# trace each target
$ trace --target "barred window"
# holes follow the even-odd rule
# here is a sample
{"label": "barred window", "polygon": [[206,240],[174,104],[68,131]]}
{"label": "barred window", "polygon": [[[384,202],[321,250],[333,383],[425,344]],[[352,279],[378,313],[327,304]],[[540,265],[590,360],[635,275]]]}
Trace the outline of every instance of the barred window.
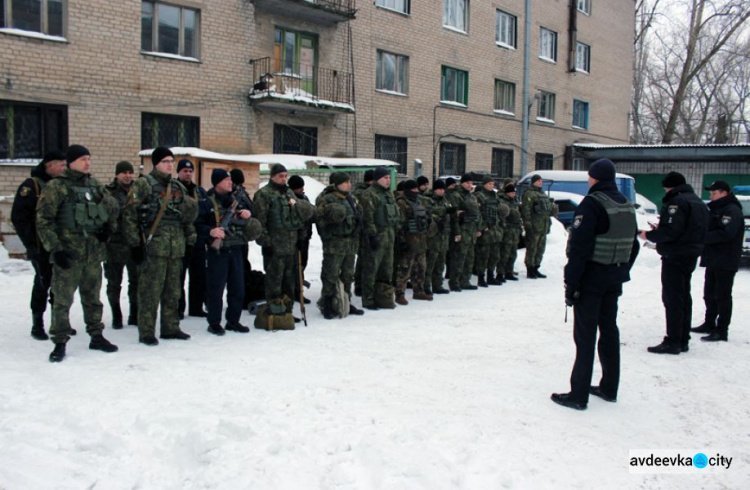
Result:
{"label": "barred window", "polygon": [[553,170],[553,162],[554,158],[552,154],[540,153],[536,153],[535,158],[535,170]]}
{"label": "barred window", "polygon": [[142,148],[154,148],[158,146],[172,147],[176,146],[189,147],[199,147],[200,119],[196,117],[143,113],[141,129],[142,133]]}
{"label": "barred window", "polygon": [[513,151],[497,148],[493,148],[492,159],[492,164],[491,171],[493,175],[499,178],[512,177],[513,175]]}
{"label": "barred window", "polygon": [[31,104],[0,100],[0,159],[5,160],[31,159],[36,160],[41,159],[45,153],[54,150],[64,150],[68,145],[68,118],[66,106],[39,104]]}
{"label": "barred window", "polygon": [[408,142],[408,138],[382,135],[375,135],[375,158],[389,160],[399,163],[398,173],[408,175],[407,160],[407,146]]}
{"label": "barred window", "polygon": [[463,175],[466,171],[466,147],[464,144],[446,143],[441,143],[440,148],[440,175]]}
{"label": "barred window", "polygon": [[11,28],[62,37],[64,33],[63,26],[64,12],[67,2],[66,0],[1,0],[0,5],[0,28]]}
{"label": "barred window", "polygon": [[317,146],[318,136],[317,127],[312,127],[292,126],[280,124],[274,124],[274,153],[285,154],[289,154],[308,155],[313,156],[317,155]]}

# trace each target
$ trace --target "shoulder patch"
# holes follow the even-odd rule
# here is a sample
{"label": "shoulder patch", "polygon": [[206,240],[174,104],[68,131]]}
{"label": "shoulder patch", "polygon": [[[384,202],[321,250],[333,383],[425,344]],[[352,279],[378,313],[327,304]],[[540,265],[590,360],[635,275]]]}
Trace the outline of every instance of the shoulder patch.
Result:
{"label": "shoulder patch", "polygon": [[21,187],[21,188],[19,193],[21,197],[26,197],[31,192],[31,188],[26,186]]}
{"label": "shoulder patch", "polygon": [[731,220],[731,216],[725,216],[727,215],[721,217],[721,223],[725,226],[729,224]]}
{"label": "shoulder patch", "polygon": [[583,215],[576,215],[574,218],[572,225],[573,228],[576,229],[581,225],[583,219]]}
{"label": "shoulder patch", "polygon": [[672,215],[676,214],[678,210],[678,206],[676,205],[670,205],[668,208],[668,212],[671,216]]}

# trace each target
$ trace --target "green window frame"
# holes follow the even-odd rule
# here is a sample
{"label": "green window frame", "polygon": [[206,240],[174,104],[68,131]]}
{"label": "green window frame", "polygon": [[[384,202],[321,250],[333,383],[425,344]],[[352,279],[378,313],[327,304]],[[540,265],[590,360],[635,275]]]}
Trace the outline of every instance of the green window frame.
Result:
{"label": "green window frame", "polygon": [[469,72],[447,66],[442,66],[441,71],[441,102],[455,103],[468,106],[469,90]]}

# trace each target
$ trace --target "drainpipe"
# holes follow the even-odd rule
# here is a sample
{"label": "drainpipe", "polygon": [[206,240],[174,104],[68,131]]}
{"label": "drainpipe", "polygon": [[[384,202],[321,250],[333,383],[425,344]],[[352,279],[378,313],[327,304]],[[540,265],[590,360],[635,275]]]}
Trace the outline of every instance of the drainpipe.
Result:
{"label": "drainpipe", "polygon": [[528,137],[529,127],[530,95],[530,42],[531,20],[531,0],[525,0],[524,52],[523,96],[523,110],[521,156],[521,166],[520,177],[526,174],[527,170]]}

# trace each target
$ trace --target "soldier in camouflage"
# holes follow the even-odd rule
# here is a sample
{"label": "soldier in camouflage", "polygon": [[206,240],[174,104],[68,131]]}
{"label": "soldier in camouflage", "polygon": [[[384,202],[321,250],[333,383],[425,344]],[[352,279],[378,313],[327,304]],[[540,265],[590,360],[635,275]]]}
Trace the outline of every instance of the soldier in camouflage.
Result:
{"label": "soldier in camouflage", "polygon": [[477,238],[481,235],[483,224],[478,201],[471,191],[474,187],[472,178],[470,174],[464,174],[461,178],[460,186],[451,196],[451,205],[456,208],[456,213],[451,216],[451,229],[454,242],[456,246],[451,252],[449,285],[451,291],[459,292],[463,290],[475,290],[479,288],[471,284],[470,280],[474,264],[474,251]]}
{"label": "soldier in camouflage", "polygon": [[115,171],[115,178],[104,188],[117,202],[120,210],[117,229],[112,235],[107,245],[107,259],[104,265],[104,274],[107,281],[106,291],[112,314],[112,329],[123,329],[123,316],[120,301],[120,296],[124,270],[127,269],[128,277],[128,288],[129,308],[128,325],[137,325],[137,287],[138,283],[137,266],[132,258],[131,250],[124,237],[122,222],[124,213],[122,213],[135,177],[132,163],[125,161],[121,161],[116,164]]}
{"label": "soldier in camouflage", "polygon": [[483,287],[490,285],[500,285],[505,281],[501,278],[496,281],[495,274],[495,269],[499,261],[504,234],[504,220],[509,212],[509,207],[501,201],[494,189],[495,183],[491,176],[484,175],[482,185],[475,193],[479,203],[484,227],[482,231],[482,235],[478,237],[475,252],[475,269],[478,276],[478,286]]}
{"label": "soldier in camouflage", "polygon": [[[265,274],[265,285],[266,299],[269,301],[286,297],[292,300],[294,293],[298,234],[307,220],[314,215],[315,209],[309,202],[298,200],[287,184],[287,170],[282,164],[276,164],[271,167],[269,183],[254,194],[254,212],[263,229],[261,236],[256,242],[262,246]],[[288,302],[290,310],[293,302]]]}
{"label": "soldier in camouflage", "polygon": [[[49,253],[42,245],[38,237],[36,223],[36,208],[41,193],[49,181],[63,172],[66,167],[65,154],[59,151],[53,151],[46,154],[38,165],[31,170],[31,176],[21,183],[14,198],[11,214],[11,221],[26,250],[26,258],[32,263],[35,273],[30,305],[32,316],[31,336],[37,340],[48,340],[49,336],[45,333],[43,316],[46,310],[48,299],[51,305],[53,298],[49,295],[52,278],[52,266]],[[76,331],[71,328],[71,335]]]}
{"label": "soldier in camouflage", "polygon": [[50,362],[59,362],[64,359],[71,329],[69,315],[75,292],[79,290],[87,333],[92,337],[88,348],[105,352],[114,352],[119,349],[103,337],[102,304],[99,298],[102,279],[101,263],[106,257],[105,243],[115,225],[119,210],[116,202],[90,174],[91,163],[89,150],[80,145],[71,145],[66,152],[67,169],[57,178],[48,183],[41,195],[37,209],[37,230],[43,247],[50,252],[53,265],[52,292],[54,299],[52,320],[50,335],[55,346],[49,357]]}
{"label": "soldier in camouflage", "polygon": [[542,189],[543,181],[540,175],[536,174],[531,177],[531,184],[523,194],[521,210],[525,232],[526,255],[525,262],[527,269],[527,278],[534,279],[548,277],[539,271],[546,245],[546,237],[550,230],[551,220],[554,210],[554,205],[551,200]]}
{"label": "soldier in camouflage", "polygon": [[[361,240],[362,220],[362,208],[351,194],[351,180],[346,172],[333,172],[330,177],[330,184],[319,196],[316,202],[317,212],[317,228],[323,244],[323,260],[321,272],[322,289],[320,303],[324,318],[333,320],[337,315],[332,304],[340,281],[351,300],[351,286],[354,279],[354,260]],[[364,311],[350,303],[348,314],[363,315]]]}
{"label": "soldier in camouflage", "polygon": [[396,243],[400,251],[395,283],[396,293],[396,303],[403,305],[408,305],[405,295],[407,281],[411,279],[413,294],[413,299],[432,301],[433,297],[424,292],[424,280],[426,267],[427,233],[430,223],[430,216],[428,210],[419,194],[417,181],[413,180],[406,180],[403,186],[403,194],[396,199],[400,212],[402,224],[397,234]]}
{"label": "soldier in camouflage", "polygon": [[521,232],[523,228],[520,210],[520,205],[516,199],[516,189],[514,183],[508,183],[503,187],[503,192],[499,194],[500,199],[508,205],[509,209],[509,213],[505,221],[505,230],[501,247],[501,254],[496,269],[496,280],[503,276],[506,281],[518,281],[513,272],[517,254],[518,244]]}
{"label": "soldier in camouflage", "polygon": [[428,295],[437,294],[448,294],[449,290],[443,287],[443,277],[450,236],[450,213],[455,212],[455,208],[452,207],[445,196],[446,185],[443,180],[438,179],[433,184],[433,190],[425,192],[425,197],[431,200],[430,207],[431,222],[427,237],[429,245],[427,249],[427,263],[425,273],[425,291]]}
{"label": "soldier in camouflage", "polygon": [[155,328],[157,312],[161,304],[160,327],[160,339],[188,340],[191,336],[180,330],[180,320],[178,312],[178,304],[182,286],[180,279],[185,254],[189,252],[197,239],[193,223],[198,213],[198,203],[188,195],[185,187],[172,177],[174,165],[174,156],[168,148],[158,147],[152,151],[153,172],[136,180],[130,194],[123,221],[125,237],[132,249],[133,259],[139,264],[138,315],[139,341],[150,346],[159,345],[155,335]]}
{"label": "soldier in camouflage", "polygon": [[[299,266],[295,270],[295,289],[294,300],[299,302],[301,295],[301,287],[304,287],[304,272],[307,266],[309,254],[309,246],[312,235],[315,218],[314,217],[305,221],[303,228],[298,232],[298,238],[297,247],[300,253],[300,258],[302,274],[299,273]],[[305,182],[302,176],[294,175],[288,178],[288,186],[294,193],[298,201],[304,201],[311,202],[305,193]],[[310,304],[310,300],[303,297],[304,304]],[[300,284],[300,276],[302,276],[303,284]]]}
{"label": "soldier in camouflage", "polygon": [[[357,184],[352,192],[353,196],[357,202],[361,202],[361,194],[372,185],[374,171],[371,169],[364,172],[363,181]],[[361,282],[362,274],[362,244],[360,241],[360,246],[357,252],[357,257],[355,269],[354,284],[354,294],[358,296],[362,296]]]}

